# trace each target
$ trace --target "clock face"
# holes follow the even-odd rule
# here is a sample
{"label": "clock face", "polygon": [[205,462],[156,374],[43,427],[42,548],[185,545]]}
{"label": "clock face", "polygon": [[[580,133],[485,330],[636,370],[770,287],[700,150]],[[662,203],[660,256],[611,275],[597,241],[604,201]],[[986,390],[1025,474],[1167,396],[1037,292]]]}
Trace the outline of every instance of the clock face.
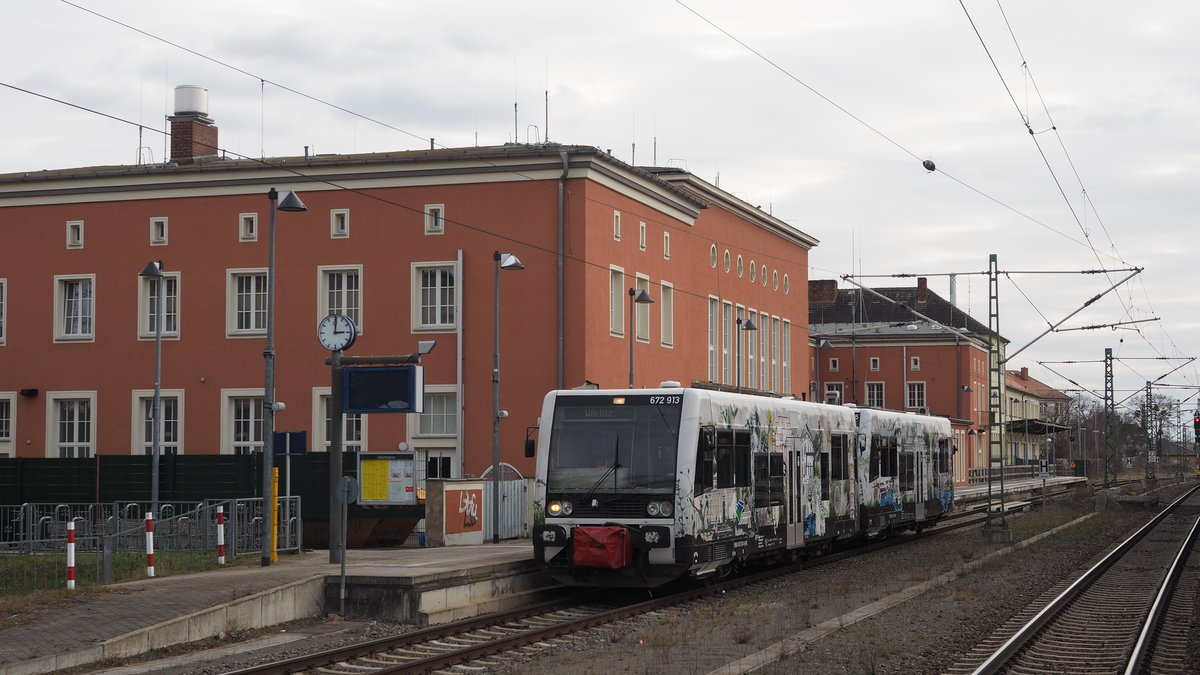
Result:
{"label": "clock face", "polygon": [[345,315],[335,314],[324,317],[318,325],[318,339],[322,346],[332,351],[344,350],[350,347],[356,339],[357,329],[352,319]]}

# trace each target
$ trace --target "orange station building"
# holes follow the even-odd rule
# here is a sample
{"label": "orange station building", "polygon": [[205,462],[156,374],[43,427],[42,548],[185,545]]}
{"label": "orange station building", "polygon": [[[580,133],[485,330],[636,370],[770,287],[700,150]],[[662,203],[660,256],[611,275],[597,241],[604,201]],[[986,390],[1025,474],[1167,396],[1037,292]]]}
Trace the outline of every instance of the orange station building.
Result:
{"label": "orange station building", "polygon": [[[0,457],[78,457],[149,452],[155,367],[155,280],[138,276],[149,261],[160,261],[165,276],[161,371],[163,453],[252,453],[263,448],[264,358],[270,209],[268,190],[295,191],[308,210],[276,213],[275,399],[287,405],[274,416],[276,431],[306,431],[313,451],[329,447],[330,353],[317,341],[317,323],[331,312],[353,316],[361,334],[346,356],[402,355],[417,352],[418,341],[437,340],[436,350],[424,357],[424,413],[349,415],[344,423],[347,450],[395,451],[402,442],[425,459],[422,478],[480,476],[492,465],[494,311],[499,304],[502,459],[524,475],[533,473],[523,441],[537,431],[541,400],[547,391],[592,382],[605,387],[654,386],[665,380],[749,386],[783,395],[806,395],[809,373],[807,267],[814,238],[681,169],[632,167],[593,147],[549,144],[253,159],[222,158],[216,128],[204,110],[180,110],[172,119],[172,158],[164,164],[92,167],[0,175]],[[494,252],[516,255],[525,269],[499,271]],[[630,288],[648,291],[653,304],[631,304]],[[753,320],[757,331],[738,330],[738,319]]]}

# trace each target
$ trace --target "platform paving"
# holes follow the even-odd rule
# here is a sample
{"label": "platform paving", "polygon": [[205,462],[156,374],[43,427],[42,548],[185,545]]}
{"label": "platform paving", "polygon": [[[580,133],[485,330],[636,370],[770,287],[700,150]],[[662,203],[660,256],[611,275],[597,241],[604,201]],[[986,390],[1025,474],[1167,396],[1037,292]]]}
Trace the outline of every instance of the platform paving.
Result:
{"label": "platform paving", "polygon": [[[36,608],[13,619],[5,618],[5,627],[0,628],[0,675],[46,672],[118,656],[141,653],[163,645],[162,640],[187,641],[188,631],[205,630],[204,622],[214,623],[216,612],[227,612],[246,628],[292,620],[292,611],[310,611],[314,605],[320,607],[325,577],[340,577],[341,565],[329,563],[329,551],[321,550],[283,555],[271,566],[242,564],[212,571],[140,580],[80,592],[67,600]],[[346,576],[416,577],[532,559],[532,545],[527,539],[494,544],[439,548],[350,550],[346,557]]]}

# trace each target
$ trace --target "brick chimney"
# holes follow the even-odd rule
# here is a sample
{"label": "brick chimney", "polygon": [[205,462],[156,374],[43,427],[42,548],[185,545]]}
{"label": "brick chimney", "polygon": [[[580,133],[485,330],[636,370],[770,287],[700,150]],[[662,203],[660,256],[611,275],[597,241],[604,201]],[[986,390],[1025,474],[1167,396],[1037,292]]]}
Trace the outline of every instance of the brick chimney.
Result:
{"label": "brick chimney", "polygon": [[928,294],[927,279],[923,277],[919,277],[917,280],[917,285],[915,299],[915,303],[926,303],[928,300]]}
{"label": "brick chimney", "polygon": [[208,92],[206,88],[193,85],[183,85],[175,87],[175,114],[167,118],[171,126],[170,161],[178,163],[190,163],[203,158],[216,157],[218,153],[218,130],[212,119],[208,117]]}
{"label": "brick chimney", "polygon": [[809,280],[809,302],[823,304],[833,303],[837,301],[838,293],[838,283],[836,279],[831,280]]}

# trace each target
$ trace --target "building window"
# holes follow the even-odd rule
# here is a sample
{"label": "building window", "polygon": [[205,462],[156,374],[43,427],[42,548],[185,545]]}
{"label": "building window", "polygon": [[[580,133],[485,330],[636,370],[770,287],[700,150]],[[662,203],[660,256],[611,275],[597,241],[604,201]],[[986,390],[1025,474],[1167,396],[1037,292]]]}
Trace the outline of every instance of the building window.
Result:
{"label": "building window", "polygon": [[93,340],[94,314],[95,309],[93,292],[94,284],[94,274],[82,277],[55,277],[56,291],[56,303],[55,307],[56,321],[55,340]]}
{"label": "building window", "polygon": [[614,211],[613,220],[613,236],[614,240],[619,241],[621,238],[621,213],[618,211]]}
{"label": "building window", "polygon": [[318,310],[318,318],[334,314],[348,315],[354,322],[358,331],[362,332],[363,324],[361,312],[362,305],[361,290],[361,265],[348,268],[318,267],[320,294]]}
{"label": "building window", "polygon": [[664,346],[673,346],[674,342],[673,337],[673,286],[667,282],[660,281],[659,299],[660,315],[660,343]]}
{"label": "building window", "polygon": [[910,357],[910,369],[913,371],[920,371],[920,357],[913,356],[915,357]]}
{"label": "building window", "polygon": [[771,322],[772,358],[772,391],[778,392],[782,392],[782,386],[780,372],[782,362],[781,341],[781,326],[780,321],[777,317],[773,317]]}
{"label": "building window", "polygon": [[50,409],[47,419],[49,428],[47,436],[52,446],[48,448],[47,457],[69,458],[82,458],[91,457],[94,451],[95,430],[94,425],[96,396],[94,392],[52,392],[47,395],[47,404]]}
{"label": "building window", "polygon": [[884,408],[884,382],[866,382],[866,405],[871,407]]}
{"label": "building window", "polygon": [[424,395],[424,404],[423,411],[419,415],[417,435],[426,437],[431,436],[452,437],[457,435],[457,394],[453,391],[446,392],[426,391]]}
{"label": "building window", "polygon": [[239,216],[239,241],[248,242],[257,241],[258,232],[257,227],[257,213],[241,213]]}
{"label": "building window", "polygon": [[760,275],[762,286],[766,288],[768,280],[767,275],[767,268],[765,264],[761,266],[761,275]]}
{"label": "building window", "polygon": [[707,335],[708,341],[707,345],[708,351],[708,380],[711,382],[717,382],[717,351],[719,323],[719,301],[717,298],[710,296],[708,310],[708,326]]}
{"label": "building window", "polygon": [[647,244],[646,222],[639,222],[639,249],[643,251],[646,250]]}
{"label": "building window", "polygon": [[783,288],[785,295],[790,293],[790,284],[789,277],[786,273],[783,277]]}
{"label": "building window", "polygon": [[[330,452],[332,436],[332,427],[330,387],[318,387],[313,389],[312,426],[314,433],[312,440],[312,452]],[[367,416],[357,413],[343,414],[343,451],[363,451],[366,441]]]}
{"label": "building window", "polygon": [[168,242],[168,219],[165,217],[155,217],[150,219],[150,245],[166,245]]}
{"label": "building window", "polygon": [[7,280],[0,277],[0,346],[5,345],[7,334],[6,328],[7,294]]}
{"label": "building window", "polygon": [[770,373],[768,363],[770,344],[770,317],[765,311],[760,314],[760,320],[758,324],[760,337],[760,348],[759,352],[760,366],[760,389],[766,391],[770,391]]}
{"label": "building window", "polygon": [[[636,324],[635,329],[636,339],[641,342],[649,342],[650,338],[650,304],[646,303],[635,303],[636,312],[635,317]],[[635,285],[638,291],[646,291],[649,295],[650,280],[646,277],[637,274],[635,281]]]}
{"label": "building window", "polygon": [[723,268],[726,273],[730,272],[731,268],[731,255],[730,250],[726,249],[723,256]]}
{"label": "building window", "polygon": [[84,247],[84,221],[66,221],[66,247],[69,249],[80,249]]}
{"label": "building window", "polygon": [[869,369],[872,371],[880,371],[880,357],[870,357],[869,362]]}
{"label": "building window", "polygon": [[[182,427],[182,390],[161,390],[160,395],[160,404],[159,411],[161,422],[161,433],[159,440],[160,455],[182,453],[181,431]],[[132,453],[152,455],[154,434],[153,429],[153,391],[138,390],[133,392],[135,417],[134,421]]]}
{"label": "building window", "polygon": [[725,384],[731,384],[732,340],[734,328],[732,303],[727,301],[722,303],[721,312],[722,349],[721,356],[721,382]]}
{"label": "building window", "polygon": [[841,382],[826,382],[825,387],[824,402],[832,404],[842,404],[844,401],[844,384]]}
{"label": "building window", "polygon": [[424,206],[424,231],[426,235],[440,235],[444,233],[444,204],[428,204]]}
{"label": "building window", "polygon": [[0,393],[0,457],[7,453],[3,452],[11,449],[11,443],[13,439],[13,433],[14,423],[13,419],[14,403],[14,395],[11,393]]}
{"label": "building window", "polygon": [[456,306],[457,302],[456,279],[456,269],[454,263],[414,263],[412,267],[413,273],[413,287],[417,294],[413,301],[413,330],[447,330],[456,327]]}
{"label": "building window", "polygon": [[828,359],[829,364],[828,368],[829,372],[838,372],[840,365],[839,359],[835,357],[832,357]]}
{"label": "building window", "polygon": [[772,290],[778,290],[779,284],[779,275],[778,270],[772,271]]}
{"label": "building window", "polygon": [[926,407],[925,382],[907,382],[907,395],[906,408],[913,409],[920,409]]}
{"label": "building window", "polygon": [[348,209],[334,209],[330,211],[330,234],[331,238],[348,238],[350,233],[350,215]]}
{"label": "building window", "polygon": [[[138,301],[139,307],[139,319],[138,334],[140,338],[155,338],[158,312],[158,298],[159,280],[155,278],[143,277],[140,280]],[[161,282],[164,293],[165,304],[162,309],[162,336],[167,337],[177,337],[179,333],[179,272],[164,273]]]}
{"label": "building window", "polygon": [[736,272],[738,277],[741,278],[744,273],[744,265],[743,256],[739,255],[736,262]]}
{"label": "building window", "polygon": [[757,277],[756,265],[754,260],[750,260],[749,265],[749,279],[752,284],[756,281]]}
{"label": "building window", "polygon": [[616,336],[624,336],[624,315],[625,291],[624,272],[621,268],[610,267],[610,295],[609,299],[610,309],[610,334]]}
{"label": "building window", "polygon": [[715,269],[717,267],[718,257],[718,250],[716,244],[712,244],[710,248],[710,266]]}
{"label": "building window", "polygon": [[222,429],[222,454],[250,454],[263,451],[264,417],[264,401],[261,389],[243,389],[221,390],[224,402],[221,421]]}
{"label": "building window", "polygon": [[[758,373],[757,362],[757,351],[758,337],[754,331],[746,331],[747,359],[747,365],[746,376],[744,379],[746,386],[753,388],[758,388],[757,373]],[[758,315],[757,311],[752,308],[747,311],[748,319],[755,320]]]}
{"label": "building window", "polygon": [[664,232],[663,237],[663,255],[664,259],[670,259],[670,232]]}
{"label": "building window", "polygon": [[791,322],[784,319],[781,323],[781,383],[783,388],[781,393],[787,395],[791,393],[790,376],[791,378],[790,363],[790,336]]}
{"label": "building window", "polygon": [[230,335],[260,335],[266,332],[267,275],[265,270],[227,270],[228,301],[227,332]]}

